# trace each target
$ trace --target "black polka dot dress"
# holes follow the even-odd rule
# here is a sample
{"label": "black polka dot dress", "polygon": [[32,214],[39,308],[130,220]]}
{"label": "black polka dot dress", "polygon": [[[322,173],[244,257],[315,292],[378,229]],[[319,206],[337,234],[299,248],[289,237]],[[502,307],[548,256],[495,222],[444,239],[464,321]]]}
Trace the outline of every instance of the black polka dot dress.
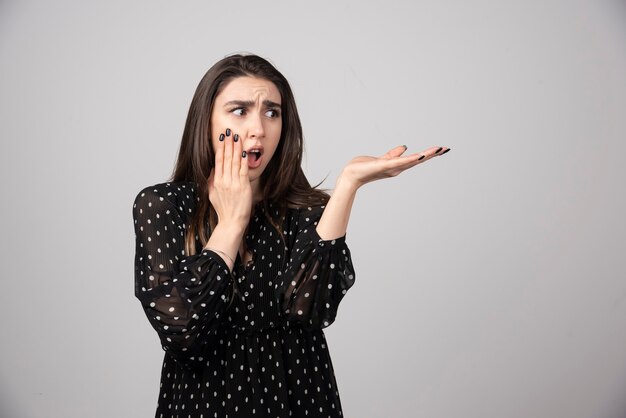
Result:
{"label": "black polka dot dress", "polygon": [[282,222],[284,240],[267,219],[263,204],[256,204],[245,238],[253,259],[244,266],[238,254],[232,273],[218,253],[203,249],[196,235],[196,255],[186,255],[184,248],[186,226],[199,199],[196,195],[197,185],[192,182],[169,182],[143,188],[134,199],[133,212],[136,241],[135,268],[135,295],[140,301],[150,323],[157,332],[165,352],[156,417],[342,417],[342,408],[328,348],[322,328],[329,326],[335,319],[339,303],[355,279],[349,250],[343,237],[333,240],[322,240],[315,230],[325,206],[289,209]]}

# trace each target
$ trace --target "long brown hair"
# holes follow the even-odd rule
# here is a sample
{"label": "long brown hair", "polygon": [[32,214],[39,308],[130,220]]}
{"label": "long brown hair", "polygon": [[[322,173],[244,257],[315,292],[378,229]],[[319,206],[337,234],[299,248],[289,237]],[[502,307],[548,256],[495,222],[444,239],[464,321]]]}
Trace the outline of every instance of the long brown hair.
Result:
{"label": "long brown hair", "polygon": [[[292,91],[286,78],[268,61],[256,55],[242,55],[238,54],[225,57],[210,68],[201,80],[195,92],[190,106],[174,171],[169,181],[192,181],[197,183],[199,200],[194,213],[188,223],[187,237],[185,241],[185,251],[187,255],[195,254],[196,236],[204,247],[217,223],[218,217],[208,198],[208,187],[207,180],[214,165],[214,152],[212,148],[210,119],[216,97],[230,81],[238,77],[247,76],[261,78],[272,82],[281,94],[282,124],[281,137],[275,153],[261,176],[260,183],[263,194],[263,203],[268,220],[279,232],[282,238],[281,220],[285,215],[288,207],[299,207],[325,204],[330,197],[326,192],[310,185],[301,168],[303,149],[303,139],[302,128]],[[270,203],[278,208],[278,218],[273,219],[273,212],[267,209]]]}

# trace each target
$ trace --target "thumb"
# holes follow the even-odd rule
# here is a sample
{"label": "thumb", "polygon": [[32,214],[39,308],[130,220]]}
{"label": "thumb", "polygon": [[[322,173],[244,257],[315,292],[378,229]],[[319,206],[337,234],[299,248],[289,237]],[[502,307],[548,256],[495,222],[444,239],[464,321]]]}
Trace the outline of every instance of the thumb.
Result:
{"label": "thumb", "polygon": [[381,158],[386,159],[397,157],[403,154],[407,149],[406,145],[400,145],[390,150],[381,157]]}

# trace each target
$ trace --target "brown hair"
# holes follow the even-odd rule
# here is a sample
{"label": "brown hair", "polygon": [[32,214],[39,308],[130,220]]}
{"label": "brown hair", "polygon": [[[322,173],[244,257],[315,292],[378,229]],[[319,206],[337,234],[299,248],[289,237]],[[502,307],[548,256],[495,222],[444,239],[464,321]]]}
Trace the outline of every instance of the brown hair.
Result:
{"label": "brown hair", "polygon": [[[287,80],[275,67],[266,60],[256,55],[242,55],[238,54],[225,57],[210,68],[201,80],[195,92],[190,106],[174,171],[169,181],[192,181],[197,183],[199,200],[194,213],[188,224],[187,237],[185,241],[185,254],[190,255],[195,254],[195,240],[197,236],[203,247],[208,241],[211,232],[217,223],[217,214],[209,201],[207,180],[214,165],[214,154],[211,144],[211,136],[210,119],[215,99],[227,84],[237,77],[248,76],[265,79],[273,83],[280,92],[282,123],[281,137],[275,153],[261,176],[260,183],[263,194],[263,204],[268,221],[283,235],[280,219],[284,217],[288,207],[299,207],[325,204],[330,197],[326,192],[310,185],[301,168],[303,149],[303,138],[302,129],[293,94]],[[269,202],[278,208],[278,218],[272,219],[273,212],[268,209]]]}

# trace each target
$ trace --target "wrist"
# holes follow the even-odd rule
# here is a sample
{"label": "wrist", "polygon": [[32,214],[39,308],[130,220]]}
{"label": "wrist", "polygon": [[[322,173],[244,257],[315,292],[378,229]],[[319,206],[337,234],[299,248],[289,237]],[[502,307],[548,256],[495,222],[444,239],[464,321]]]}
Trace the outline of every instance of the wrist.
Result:
{"label": "wrist", "polygon": [[221,222],[213,229],[208,241],[203,249],[220,250],[226,253],[230,258],[234,260],[236,256],[243,236],[245,232],[245,228],[241,228],[236,224],[229,224]]}
{"label": "wrist", "polygon": [[335,191],[340,191],[346,193],[352,194],[356,194],[356,192],[360,186],[363,186],[359,182],[355,180],[344,170],[337,179],[336,184]]}
{"label": "wrist", "polygon": [[221,256],[224,260],[229,268],[230,269],[234,265],[235,261],[233,258],[224,251],[221,250],[213,247],[207,244],[204,248],[204,250],[209,250],[214,252]]}
{"label": "wrist", "polygon": [[222,233],[232,236],[242,236],[244,233],[247,225],[242,222],[234,221],[230,221],[223,220],[225,221],[218,221],[218,222],[213,231],[212,234],[218,230]]}

